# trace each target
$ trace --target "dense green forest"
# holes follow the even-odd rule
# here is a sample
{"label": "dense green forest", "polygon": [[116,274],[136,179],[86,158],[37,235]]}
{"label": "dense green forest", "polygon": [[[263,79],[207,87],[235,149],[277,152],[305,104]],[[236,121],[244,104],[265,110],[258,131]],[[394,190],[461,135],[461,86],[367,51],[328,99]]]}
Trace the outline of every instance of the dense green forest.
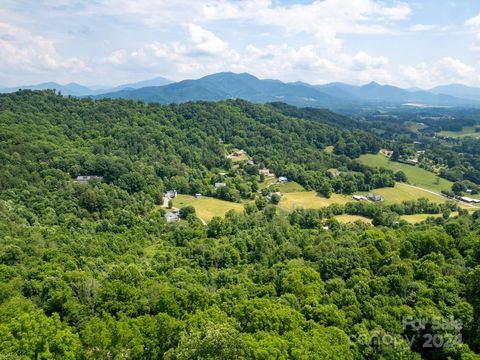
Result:
{"label": "dense green forest", "polygon": [[[390,170],[359,165],[354,159],[362,153],[377,153],[387,140],[329,111],[312,116],[280,105],[255,105],[244,101],[202,102],[165,106],[122,100],[68,99],[52,92],[22,91],[0,97],[0,359],[316,359],[477,359],[480,348],[480,212],[468,213],[452,204],[438,205],[421,200],[397,205],[355,204],[287,213],[274,206],[255,202],[262,179],[257,172],[262,166],[328,196],[332,191],[346,193],[393,185],[397,175]],[[171,188],[186,194],[200,193],[246,204],[244,213],[230,212],[225,218],[216,217],[206,226],[189,210],[180,222],[166,223],[161,206],[163,193]],[[446,213],[443,217],[412,226],[397,219],[401,213]],[[333,216],[340,213],[369,214],[377,226],[360,223],[342,225]],[[254,164],[235,164],[226,155],[234,149],[245,149]],[[73,181],[77,175],[103,176],[84,185]],[[329,168],[344,168],[342,176],[332,177]],[[225,180],[225,189],[216,192],[214,183]],[[453,209],[460,211],[457,217],[448,217]],[[333,145],[333,153],[323,150]]]}

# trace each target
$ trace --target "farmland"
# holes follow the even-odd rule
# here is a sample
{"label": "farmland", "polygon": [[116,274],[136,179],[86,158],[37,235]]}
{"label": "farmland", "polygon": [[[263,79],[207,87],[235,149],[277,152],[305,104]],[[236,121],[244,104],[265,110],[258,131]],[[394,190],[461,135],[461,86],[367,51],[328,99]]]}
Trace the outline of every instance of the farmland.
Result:
{"label": "farmland", "polygon": [[472,126],[464,126],[461,131],[442,131],[438,133],[438,135],[443,137],[458,138],[469,137],[480,138],[480,132],[476,132],[476,127]]}
{"label": "farmland", "polygon": [[355,215],[342,214],[335,217],[340,223],[352,223],[357,221],[361,221],[367,223],[367,224],[371,224],[372,222],[372,220],[366,217]]}
{"label": "farmland", "polygon": [[286,209],[291,210],[298,208],[318,209],[324,207],[328,206],[335,203],[340,204],[344,204],[353,201],[349,196],[334,194],[328,199],[320,195],[313,191],[305,191],[303,192],[298,192],[286,193],[284,198],[280,202],[279,206]]}
{"label": "farmland", "polygon": [[365,165],[388,168],[394,171],[403,171],[407,176],[409,183],[413,185],[437,192],[441,192],[441,190],[451,190],[452,182],[441,178],[437,175],[419,167],[402,163],[391,161],[386,157],[380,154],[366,154],[358,158],[359,162]]}

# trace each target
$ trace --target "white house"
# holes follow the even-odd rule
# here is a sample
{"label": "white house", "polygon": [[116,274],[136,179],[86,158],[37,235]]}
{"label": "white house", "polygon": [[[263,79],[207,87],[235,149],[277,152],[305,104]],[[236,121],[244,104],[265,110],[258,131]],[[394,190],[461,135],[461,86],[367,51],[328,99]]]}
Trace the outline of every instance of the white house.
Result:
{"label": "white house", "polygon": [[226,183],[216,182],[218,183],[214,183],[216,184],[214,185],[216,189],[223,187],[227,186],[226,185]]}
{"label": "white house", "polygon": [[288,182],[288,178],[284,176],[280,176],[278,179],[278,182],[283,183]]}
{"label": "white house", "polygon": [[175,190],[169,190],[168,192],[167,190],[166,197],[167,197],[171,199],[175,198],[177,195],[177,191]]}
{"label": "white house", "polygon": [[174,222],[179,220],[179,214],[177,213],[172,212],[168,212],[164,214],[166,221],[169,223]]}

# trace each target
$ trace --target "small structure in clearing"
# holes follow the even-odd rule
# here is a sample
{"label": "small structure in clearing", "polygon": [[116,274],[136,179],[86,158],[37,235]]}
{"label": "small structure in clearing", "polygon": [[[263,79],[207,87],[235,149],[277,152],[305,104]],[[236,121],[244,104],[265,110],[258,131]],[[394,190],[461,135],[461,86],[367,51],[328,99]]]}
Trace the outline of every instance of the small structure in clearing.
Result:
{"label": "small structure in clearing", "polygon": [[262,175],[269,177],[271,177],[275,175],[269,172],[271,171],[267,168],[263,168],[259,170],[259,174]]}
{"label": "small structure in clearing", "polygon": [[164,214],[165,218],[168,223],[174,222],[179,220],[179,213],[177,212],[168,212]]}
{"label": "small structure in clearing", "polygon": [[278,179],[279,184],[280,183],[284,183],[288,182],[288,178],[284,176],[280,176]]}
{"label": "small structure in clearing", "polygon": [[468,203],[480,203],[480,200],[478,199],[474,199],[469,197],[463,196],[459,198],[462,201]]}
{"label": "small structure in clearing", "polygon": [[353,195],[353,199],[359,201],[366,201],[368,200],[367,197],[366,197],[362,195]]}
{"label": "small structure in clearing", "polygon": [[77,176],[75,180],[73,180],[77,183],[82,184],[87,184],[89,181],[94,180],[101,180],[104,178],[100,176],[82,175],[81,176]]}
{"label": "small structure in clearing", "polygon": [[175,198],[177,195],[177,191],[175,190],[169,190],[168,192],[167,190],[166,197],[167,197],[171,199]]}

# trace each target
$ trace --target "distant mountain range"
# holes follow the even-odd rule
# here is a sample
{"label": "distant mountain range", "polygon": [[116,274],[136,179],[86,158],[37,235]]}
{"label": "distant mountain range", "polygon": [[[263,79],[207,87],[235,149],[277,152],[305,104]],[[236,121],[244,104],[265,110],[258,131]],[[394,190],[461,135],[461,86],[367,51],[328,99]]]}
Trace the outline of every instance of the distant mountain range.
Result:
{"label": "distant mountain range", "polygon": [[262,79],[246,73],[239,74],[226,72],[209,75],[195,80],[185,80],[175,83],[161,77],[153,79],[111,88],[98,88],[94,89],[73,83],[65,85],[51,83],[0,89],[0,92],[10,92],[15,91],[19,88],[26,89],[55,89],[66,95],[79,96],[90,96],[96,98],[122,98],[167,104],[201,100],[212,101],[240,98],[257,103],[276,102],[282,102],[301,107],[317,107],[338,108],[344,106],[391,104],[412,104],[434,106],[480,106],[480,89],[457,84],[436,87],[429,90],[414,88],[404,89],[389,85],[381,85],[375,82],[360,86],[337,82],[321,85],[313,85],[303,82],[285,83],[278,80]]}
{"label": "distant mountain range", "polygon": [[93,96],[106,93],[121,91],[125,89],[137,89],[152,86],[164,86],[173,82],[163,77],[157,77],[153,79],[121,85],[116,87],[109,87],[99,86],[94,88],[88,87],[75,83],[71,83],[64,85],[59,84],[54,82],[50,82],[32,85],[28,85],[4,88],[0,87],[0,93],[5,93],[14,92],[20,89],[41,90],[54,89],[60,92],[64,95],[79,96],[77,97],[88,96]]}

